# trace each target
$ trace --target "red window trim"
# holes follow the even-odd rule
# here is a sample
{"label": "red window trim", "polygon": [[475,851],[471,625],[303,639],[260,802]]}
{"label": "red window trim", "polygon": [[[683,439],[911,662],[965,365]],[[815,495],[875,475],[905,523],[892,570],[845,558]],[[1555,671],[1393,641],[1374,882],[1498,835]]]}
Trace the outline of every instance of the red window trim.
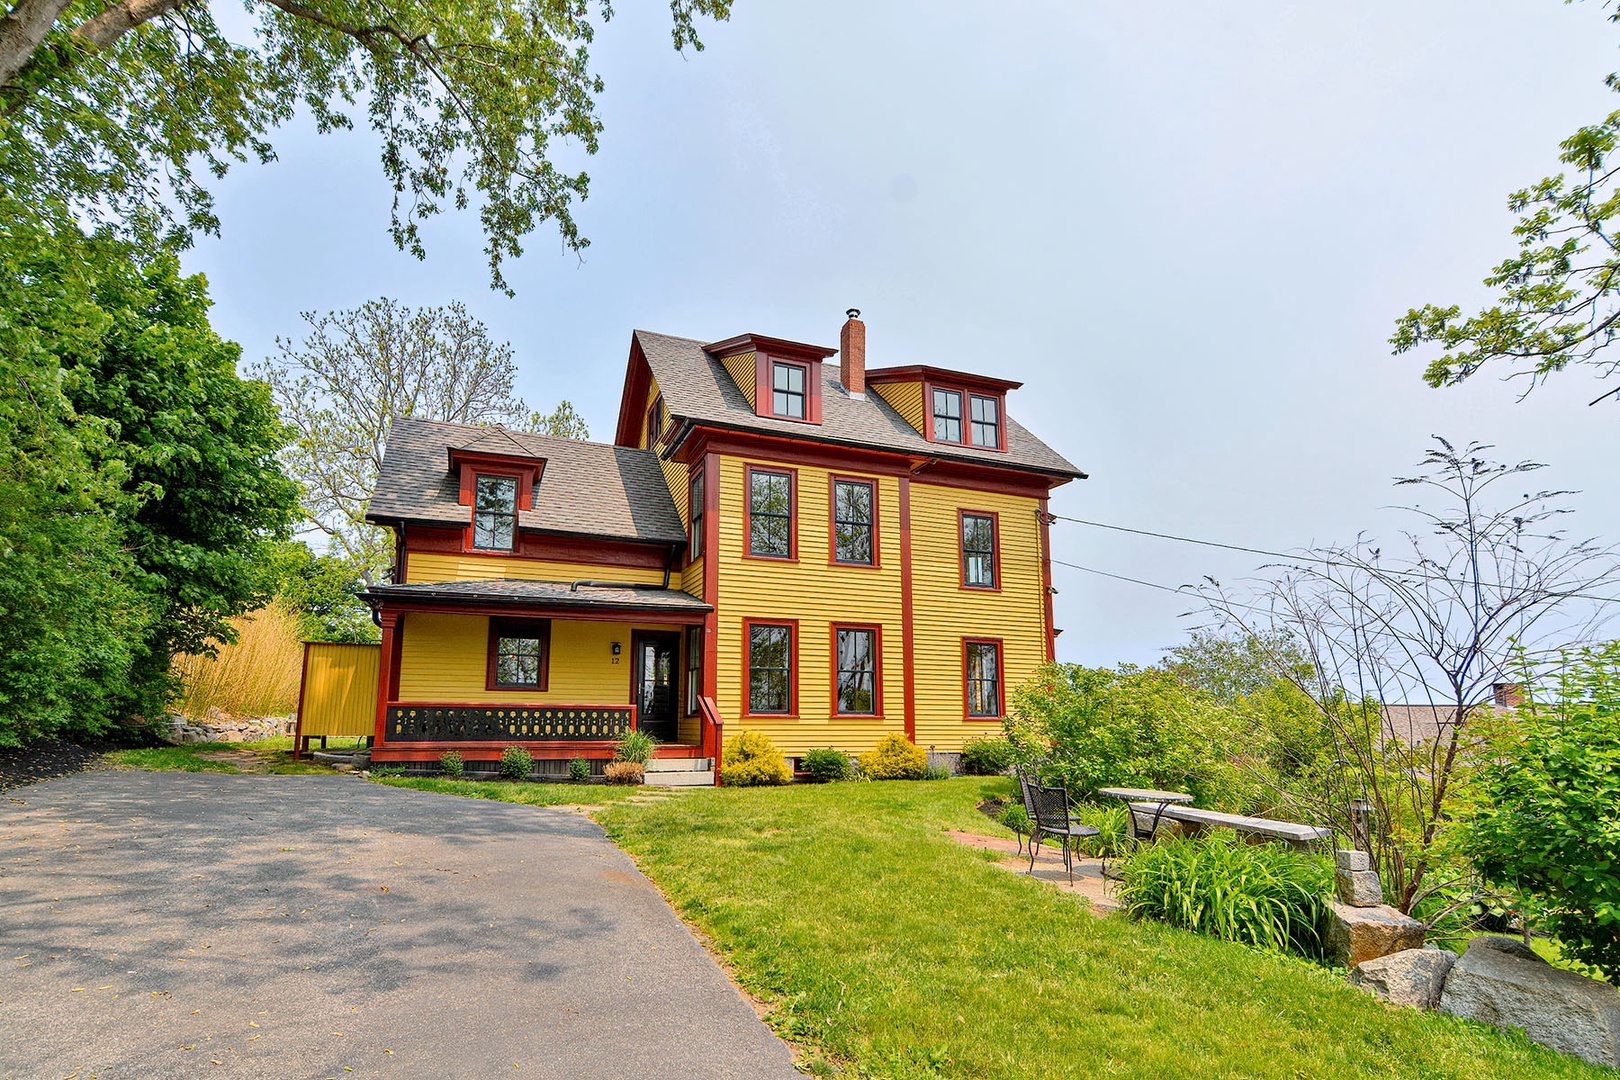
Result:
{"label": "red window trim", "polygon": [[[877,623],[835,622],[830,625],[829,643],[830,649],[831,712],[833,716],[843,718],[884,719],[883,688],[882,625]],[[837,635],[840,630],[872,631],[874,643],[873,657],[874,667],[874,713],[851,713],[842,711],[839,704]]]}
{"label": "red window trim", "polygon": [[688,501],[687,526],[688,541],[687,560],[689,564],[703,557],[707,549],[699,527],[706,522],[707,508],[706,504],[707,494],[705,489],[704,498],[705,505],[699,505],[699,501],[693,497],[698,484],[702,482],[708,488],[702,467],[691,471],[688,480]]}
{"label": "red window trim", "polygon": [[[799,719],[799,619],[761,618],[742,619],[742,717],[747,718]],[[790,632],[789,687],[789,711],[785,713],[769,712],[753,712],[751,705],[751,632],[754,626],[788,628]]]}
{"label": "red window trim", "polygon": [[[999,531],[999,513],[994,511],[967,509],[959,509],[957,537],[959,560],[959,587],[965,590],[988,593],[1002,591],[1001,546]],[[964,525],[966,516],[989,517],[992,523],[992,571],[994,582],[991,586],[969,584],[966,577],[967,553],[965,547]]]}
{"label": "red window trim", "polygon": [[[792,422],[819,425],[822,419],[821,384],[821,362],[817,360],[800,360],[756,352],[755,391],[756,415]],[[801,418],[775,414],[774,409],[772,366],[775,362],[805,369],[806,416]]]}
{"label": "red window trim", "polygon": [[[461,466],[461,502],[471,508],[471,515],[463,533],[463,551],[469,553],[505,555],[515,554],[521,548],[520,523],[521,512],[532,509],[534,470],[483,466],[465,461]],[[478,547],[474,544],[475,532],[474,522],[476,514],[475,499],[477,480],[481,477],[498,477],[513,478],[516,482],[516,495],[512,547],[507,549]]]}
{"label": "red window trim", "polygon": [[[743,558],[780,563],[798,562],[799,557],[798,532],[798,469],[789,466],[759,465],[748,464],[745,468]],[[790,553],[786,556],[754,554],[751,547],[752,531],[752,479],[755,473],[763,473],[788,476],[790,480],[789,529]]]}
{"label": "red window trim", "polygon": [[[703,663],[708,644],[703,639],[704,629],[703,625],[691,625],[684,628],[684,633],[681,644],[681,680],[680,684],[681,704],[681,714],[686,717],[701,715],[701,706],[697,701],[692,702],[693,707],[688,709],[687,695],[688,683],[695,674],[697,681],[697,697],[704,697],[704,684]],[[690,660],[690,644],[695,635],[699,645],[699,656],[697,664],[693,665]]]}
{"label": "red window trim", "polygon": [[[961,653],[962,667],[963,714],[964,722],[1000,722],[1006,714],[1005,639],[988,637],[964,637],[962,639]],[[993,716],[971,715],[971,697],[969,683],[968,648],[969,644],[991,644],[996,646],[997,684],[997,714]]]}
{"label": "red window trim", "polygon": [[[829,474],[828,498],[829,502],[828,535],[829,544],[828,553],[829,565],[867,569],[881,569],[879,510],[880,485],[877,478],[842,474]],[[837,556],[836,537],[836,486],[839,482],[863,484],[870,487],[872,494],[871,504],[872,508],[872,558],[870,562],[858,562],[839,560]]]}
{"label": "red window trim", "polygon": [[[1007,419],[1004,392],[992,393],[971,389],[964,385],[923,380],[924,429],[922,433],[927,441],[942,445],[961,446],[969,449],[990,450],[1005,452],[1007,448]],[[962,437],[960,441],[937,439],[934,434],[933,393],[936,389],[960,394],[962,403],[961,430]],[[993,400],[997,403],[998,422],[997,429],[998,445],[992,447],[980,446],[972,442],[971,427],[971,400],[974,396]]]}
{"label": "red window trim", "polygon": [[[491,617],[489,623],[486,676],[486,690],[510,693],[542,693],[547,691],[549,684],[550,636],[550,619],[501,618]],[[496,680],[496,664],[498,640],[504,633],[509,636],[526,633],[540,638],[540,659],[539,682],[537,686],[515,686],[498,684]]]}

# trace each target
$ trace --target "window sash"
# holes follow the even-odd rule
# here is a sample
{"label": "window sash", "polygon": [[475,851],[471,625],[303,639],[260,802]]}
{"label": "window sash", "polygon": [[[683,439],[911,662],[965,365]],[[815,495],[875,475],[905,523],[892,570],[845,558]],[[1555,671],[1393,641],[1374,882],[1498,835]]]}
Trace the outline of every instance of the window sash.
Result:
{"label": "window sash", "polygon": [[699,712],[699,699],[702,689],[703,631],[697,627],[689,627],[687,631],[686,682],[686,714],[691,715]]}
{"label": "window sash", "polygon": [[797,365],[777,362],[773,364],[772,385],[772,407],[773,415],[797,419],[805,419],[806,391],[806,369]]}
{"label": "window sash", "polygon": [[968,642],[966,648],[967,711],[969,716],[980,717],[995,717],[1001,714],[1000,694],[999,645],[992,642]]}
{"label": "window sash", "polygon": [[517,634],[501,634],[497,639],[495,666],[495,685],[505,688],[539,688],[542,667],[543,651],[541,638],[537,635]]}
{"label": "window sash", "polygon": [[871,629],[837,629],[836,634],[837,695],[836,710],[839,714],[854,715],[876,715],[876,632]]}
{"label": "window sash", "polygon": [[786,714],[791,711],[792,693],[792,627],[783,625],[754,625],[750,627],[749,680],[749,712],[753,714],[773,713]]}
{"label": "window sash", "polygon": [[838,562],[870,565],[874,561],[873,528],[875,495],[875,485],[867,482],[835,480],[833,490],[834,559]]}
{"label": "window sash", "polygon": [[989,448],[1000,448],[999,431],[1000,423],[998,402],[996,398],[972,395],[970,399],[971,429],[972,445]]}
{"label": "window sash", "polygon": [[790,474],[759,471],[750,472],[750,554],[767,557],[788,558],[792,557],[792,478]]}
{"label": "window sash", "polygon": [[961,393],[954,391],[935,389],[933,393],[932,409],[933,423],[933,438],[938,441],[962,443],[962,410]]}
{"label": "window sash", "polygon": [[703,556],[704,488],[704,474],[700,471],[693,476],[689,490],[689,559],[695,560]]}
{"label": "window sash", "polygon": [[518,481],[515,477],[493,476],[478,476],[476,480],[473,521],[473,547],[492,550],[513,550],[515,537],[517,490]]}
{"label": "window sash", "polygon": [[965,514],[962,518],[962,553],[965,584],[975,587],[993,588],[995,584],[995,518],[981,515]]}

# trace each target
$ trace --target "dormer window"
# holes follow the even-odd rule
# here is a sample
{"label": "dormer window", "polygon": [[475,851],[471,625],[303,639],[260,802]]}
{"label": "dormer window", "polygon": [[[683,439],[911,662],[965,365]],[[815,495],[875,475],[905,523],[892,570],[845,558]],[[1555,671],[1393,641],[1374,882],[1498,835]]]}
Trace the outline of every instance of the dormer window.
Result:
{"label": "dormer window", "polygon": [[806,420],[807,380],[807,369],[805,365],[780,361],[772,361],[772,411],[775,416],[798,420]]}
{"label": "dormer window", "polygon": [[473,547],[478,549],[508,551],[513,550],[516,530],[518,491],[518,478],[510,476],[477,475],[473,519]]}
{"label": "dormer window", "polygon": [[933,440],[943,442],[962,443],[962,398],[959,392],[951,390],[934,389],[932,393],[933,405]]}
{"label": "dormer window", "polygon": [[970,394],[971,428],[971,439],[974,446],[992,449],[1001,449],[999,405],[997,398]]}
{"label": "dormer window", "polygon": [[1016,381],[922,365],[868,370],[864,381],[928,442],[1000,452],[1007,451],[1006,393],[1022,385]]}

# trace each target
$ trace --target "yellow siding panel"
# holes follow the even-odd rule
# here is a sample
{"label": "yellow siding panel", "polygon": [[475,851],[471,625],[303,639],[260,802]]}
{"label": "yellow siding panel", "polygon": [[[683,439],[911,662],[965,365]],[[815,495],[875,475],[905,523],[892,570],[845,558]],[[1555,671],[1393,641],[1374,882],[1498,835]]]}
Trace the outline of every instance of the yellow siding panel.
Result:
{"label": "yellow siding panel", "polygon": [[[745,558],[745,465],[771,465],[770,460],[727,458],[721,460],[719,502],[719,633],[717,643],[717,701],[730,735],[742,730],[761,730],[787,755],[795,756],[813,748],[830,746],[856,753],[870,749],[883,734],[904,729],[898,480],[877,476],[880,568],[866,568],[829,565],[829,471],[797,467],[798,562],[790,563]],[[742,685],[745,663],[743,619],[798,619],[798,718],[744,718]],[[883,719],[845,719],[832,716],[831,624],[835,622],[873,623],[882,625]]]}
{"label": "yellow siding panel", "polygon": [[306,736],[364,737],[374,735],[379,675],[379,645],[311,643],[308,648],[301,699],[300,734]]}
{"label": "yellow siding panel", "polygon": [[690,496],[690,489],[688,481],[688,467],[685,463],[660,458],[660,464],[670,491],[677,508],[680,519],[683,524],[687,522]]}
{"label": "yellow siding panel", "polygon": [[758,409],[756,401],[756,352],[747,352],[724,358],[722,362],[747,400],[751,408]]}
{"label": "yellow siding panel", "polygon": [[[967,737],[1001,732],[999,723],[965,720],[962,637],[1001,637],[1006,695],[1029,678],[1045,657],[1044,603],[1037,500],[912,482],[914,633],[918,745],[956,751]],[[994,511],[998,516],[1001,580],[1000,592],[963,589],[960,585],[959,514],[961,510]]]}
{"label": "yellow siding panel", "polygon": [[921,381],[889,383],[869,386],[869,389],[875,392],[921,434],[925,431],[926,416],[923,395],[923,386]]}
{"label": "yellow siding panel", "polygon": [[705,558],[699,558],[684,568],[680,586],[683,591],[700,599],[703,599],[705,563]]}
{"label": "yellow siding panel", "polygon": [[662,569],[640,568],[578,562],[559,562],[513,557],[468,554],[410,553],[407,564],[407,581],[411,583],[474,580],[529,580],[552,581],[599,580],[645,584],[663,584],[664,576]]}
{"label": "yellow siding panel", "polygon": [[[481,616],[412,612],[402,618],[400,700],[409,702],[616,705],[631,703],[630,625],[604,622],[552,620],[551,625],[547,692],[486,691],[489,621]],[[616,641],[623,645],[621,657],[612,656],[611,644]]]}

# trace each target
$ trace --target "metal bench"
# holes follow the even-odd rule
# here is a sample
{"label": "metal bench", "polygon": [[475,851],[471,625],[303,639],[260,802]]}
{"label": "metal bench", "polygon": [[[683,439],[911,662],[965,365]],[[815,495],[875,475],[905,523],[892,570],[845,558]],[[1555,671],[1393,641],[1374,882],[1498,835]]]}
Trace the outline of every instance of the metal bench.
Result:
{"label": "metal bench", "polygon": [[1299,850],[1311,850],[1330,839],[1332,834],[1330,829],[1289,822],[1218,812],[1189,806],[1142,802],[1130,804],[1133,815],[1154,815],[1205,828],[1222,827],[1284,841]]}

